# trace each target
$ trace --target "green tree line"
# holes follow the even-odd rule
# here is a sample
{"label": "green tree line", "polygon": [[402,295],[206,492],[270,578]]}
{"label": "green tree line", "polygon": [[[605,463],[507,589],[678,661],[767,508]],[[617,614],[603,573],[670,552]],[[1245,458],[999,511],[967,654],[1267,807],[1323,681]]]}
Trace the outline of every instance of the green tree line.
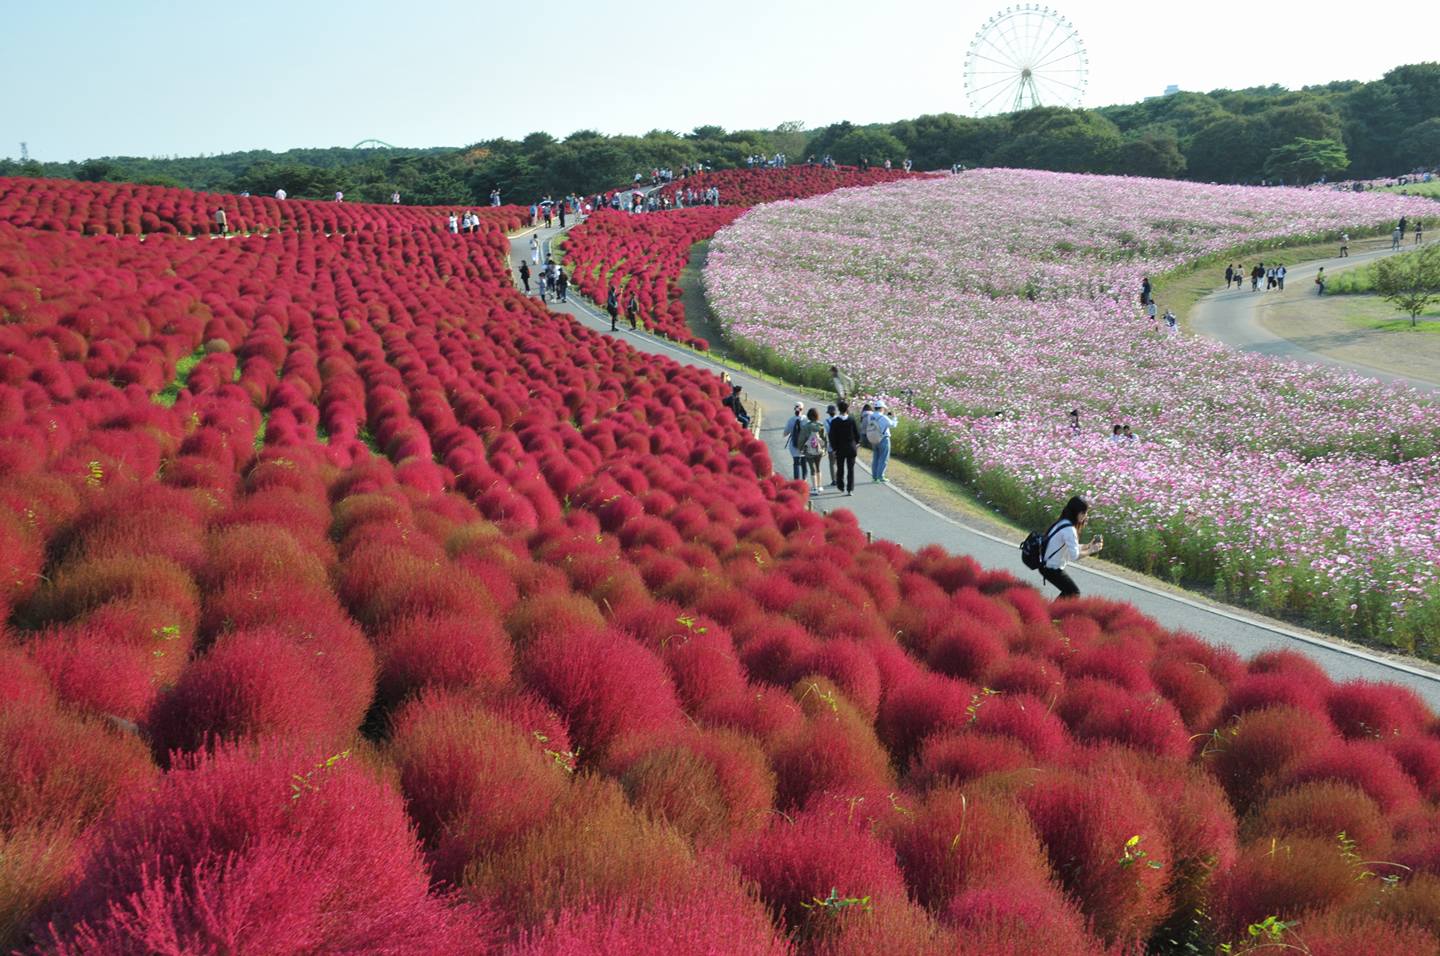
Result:
{"label": "green tree line", "polygon": [[112,157],[67,163],[0,161],[0,175],[54,176],[94,181],[117,180],[230,192],[273,193],[277,187],[296,197],[327,198],[338,189],[356,200],[384,202],[397,190],[405,202],[444,205],[483,204],[495,187],[507,202],[527,203],[544,195],[599,192],[627,181],[637,172],[705,164],[716,169],[743,165],[747,155],[785,153],[793,163],[829,155],[841,163],[913,160],[916,169],[941,169],[960,164],[1125,174],[1231,183],[1310,182],[1320,177],[1377,178],[1440,165],[1440,62],[1399,66],[1374,82],[1341,81],[1292,91],[1279,86],[1181,93],[1097,109],[1040,108],[982,119],[946,113],[864,126],[843,122],[808,131],[798,121],[767,130],[728,131],[718,126],[700,126],[686,133],[663,130],[615,137],[583,129],[561,138],[539,131],[518,140],[493,138],[461,148],[300,149],[277,153],[261,150],[191,158]]}

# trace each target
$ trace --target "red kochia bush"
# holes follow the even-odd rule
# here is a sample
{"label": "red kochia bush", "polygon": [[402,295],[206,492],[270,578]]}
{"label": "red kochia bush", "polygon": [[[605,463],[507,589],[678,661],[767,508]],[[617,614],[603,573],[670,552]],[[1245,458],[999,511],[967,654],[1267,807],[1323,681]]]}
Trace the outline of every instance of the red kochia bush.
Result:
{"label": "red kochia bush", "polygon": [[1098,954],[1123,952],[1118,948],[1107,948],[1086,931],[1083,918],[1057,889],[1047,883],[1012,883],[1003,881],[998,884],[975,886],[955,895],[942,913],[942,920],[956,930],[957,952],[981,954],[988,956],[1094,956]]}
{"label": "red kochia bush", "polygon": [[1103,680],[1083,678],[1070,680],[1057,706],[1057,711],[1077,739],[1084,741],[1111,741],[1131,746],[1162,756],[1182,759],[1190,752],[1189,736],[1175,708],[1163,698],[1153,693],[1145,694],[1129,691]]}
{"label": "red kochia bush", "polygon": [[728,730],[689,731],[672,743],[649,749],[627,760],[619,776],[632,805],[667,823],[699,843],[713,842],[765,826],[775,797],[775,777],[759,747],[751,739]]}
{"label": "red kochia bush", "polygon": [[1206,753],[1217,776],[1238,812],[1245,812],[1283,777],[1293,765],[1326,746],[1332,739],[1332,728],[1306,711],[1286,706],[1277,706],[1245,713],[1235,722],[1221,730]]}
{"label": "red kochia bush", "polygon": [[1433,725],[1434,717],[1424,703],[1413,691],[1400,686],[1362,681],[1353,681],[1331,687],[1326,702],[1329,716],[1341,733],[1350,738],[1369,737],[1385,738],[1412,734]]}
{"label": "red kochia bush", "polygon": [[1420,796],[1414,783],[1391,754],[1377,742],[1332,740],[1294,765],[1284,776],[1288,783],[1297,784],[1315,780],[1334,780],[1353,784],[1372,798],[1387,814],[1409,809],[1420,801]]}
{"label": "red kochia bush", "polygon": [[769,828],[737,843],[730,852],[730,859],[746,879],[757,884],[762,898],[784,922],[804,936],[823,936],[829,923],[837,921],[835,914],[813,904],[828,897],[833,888],[840,899],[870,897],[872,906],[881,906],[905,899],[905,885],[892,849],[876,838],[836,816],[801,813],[792,822],[777,817]]}
{"label": "red kochia bush", "polygon": [[82,720],[41,707],[17,708],[0,708],[0,832],[40,826],[80,830],[104,814],[116,800],[132,790],[141,789],[152,780],[155,768],[143,743],[134,735],[122,734],[97,721]]}
{"label": "red kochia bush", "polygon": [[1367,881],[1361,880],[1354,864],[1345,855],[1333,836],[1327,839],[1295,838],[1273,841],[1267,838],[1245,847],[1235,865],[1219,884],[1212,910],[1222,939],[1244,938],[1247,926],[1273,916],[1286,921],[1299,919],[1356,901],[1367,892]]}
{"label": "red kochia bush", "polygon": [[729,956],[791,956],[792,948],[773,926],[764,908],[737,888],[709,882],[696,886],[689,897],[629,902],[620,906],[599,906],[562,910],[541,928],[523,935],[520,941],[504,951],[507,956],[593,956],[597,954],[665,954],[669,956],[713,956],[722,951]]}
{"label": "red kochia bush", "polygon": [[293,954],[320,952],[479,953],[488,950],[489,925],[474,911],[458,911],[428,894],[429,881],[399,796],[371,776],[352,758],[270,742],[260,747],[225,747],[206,757],[187,758],[154,790],[122,805],[108,824],[49,932],[51,946],[61,954],[136,952],[259,952]]}
{"label": "red kochia bush", "polygon": [[221,638],[211,650],[188,667],[173,690],[158,701],[148,724],[160,754],[172,749],[192,750],[218,740],[252,740],[271,735],[337,749],[358,729],[359,715],[345,706],[339,696],[326,690],[331,677],[324,660],[275,629],[231,633]]}
{"label": "red kochia bush", "polygon": [[524,651],[521,668],[529,685],[546,699],[563,715],[582,754],[601,755],[622,737],[678,727],[683,719],[673,688],[660,660],[628,636],[609,630],[588,630],[566,635],[548,634],[538,638]]}
{"label": "red kochia bush", "polygon": [[412,691],[425,686],[484,689],[502,687],[510,680],[512,663],[511,645],[498,617],[493,614],[473,614],[462,616],[416,616],[400,619],[375,637],[380,659],[379,694],[382,701],[393,703]]}
{"label": "red kochia bush", "polygon": [[1047,885],[1051,874],[1042,847],[1024,811],[1009,799],[944,787],[929,794],[919,808],[891,823],[889,837],[915,900],[933,910],[942,911],[962,890],[985,885],[1002,872],[1005,880],[1035,886]]}
{"label": "red kochia bush", "polygon": [[405,705],[394,717],[390,747],[410,813],[433,857],[436,878],[457,882],[467,865],[478,855],[495,851],[544,820],[568,785],[568,767],[549,756],[536,743],[532,731],[488,712],[475,697],[435,690]]}
{"label": "red kochia bush", "polygon": [[1359,852],[1374,860],[1388,859],[1392,842],[1391,826],[1375,802],[1362,791],[1348,784],[1331,781],[1317,781],[1297,786],[1265,801],[1246,823],[1247,836],[1254,842],[1274,837],[1311,837],[1322,840],[1334,838],[1342,832],[1357,845]]}
{"label": "red kochia bush", "polygon": [[[1041,838],[1055,872],[1077,900],[1099,934],[1110,942],[1145,940],[1170,911],[1166,888],[1172,856],[1161,817],[1136,780],[1111,773],[1092,776],[1060,771],[1044,772],[1018,794]],[[1128,849],[1132,862],[1121,863]]]}

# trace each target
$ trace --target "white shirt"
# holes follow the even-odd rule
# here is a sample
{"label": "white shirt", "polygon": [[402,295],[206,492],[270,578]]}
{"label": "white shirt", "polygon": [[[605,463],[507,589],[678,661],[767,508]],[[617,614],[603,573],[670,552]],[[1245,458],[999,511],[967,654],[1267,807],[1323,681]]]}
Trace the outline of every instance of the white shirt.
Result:
{"label": "white shirt", "polygon": [[282,188],[276,190],[275,197],[278,200],[285,200],[287,195],[285,190]]}
{"label": "white shirt", "polygon": [[1078,560],[1081,556],[1077,530],[1068,522],[1061,527],[1055,530],[1046,545],[1046,559],[1043,566],[1056,570],[1063,570],[1068,562]]}

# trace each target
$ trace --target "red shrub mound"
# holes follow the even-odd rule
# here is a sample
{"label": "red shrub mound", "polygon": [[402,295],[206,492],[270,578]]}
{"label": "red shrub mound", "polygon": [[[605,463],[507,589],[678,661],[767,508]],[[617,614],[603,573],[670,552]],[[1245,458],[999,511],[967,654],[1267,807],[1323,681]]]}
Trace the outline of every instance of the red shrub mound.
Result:
{"label": "red shrub mound", "polygon": [[1163,756],[1182,759],[1190,749],[1189,736],[1179,715],[1169,702],[1152,692],[1144,694],[1129,691],[1108,681],[1084,678],[1070,681],[1055,709],[1076,739],[1089,742],[1107,741],[1127,745]]}
{"label": "red shrub mound", "polygon": [[1044,883],[1008,883],[973,887],[955,895],[943,913],[944,922],[955,928],[958,951],[1000,956],[1072,956],[1112,952],[1087,931],[1084,920],[1057,888]]}
{"label": "red shrub mound", "polygon": [[1033,766],[1037,763],[1029,750],[1022,742],[1010,737],[974,732],[941,731],[925,740],[912,765],[910,775],[918,786],[925,786],[962,782],[991,773],[1005,773]]}
{"label": "red shrub mound", "polygon": [[346,756],[269,744],[258,749],[224,748],[207,757],[184,761],[169,773],[157,789],[125,803],[105,827],[76,887],[64,898],[48,944],[56,953],[241,951],[297,954],[321,949],[360,952],[485,952],[491,928],[475,911],[461,911],[428,894],[428,878],[399,797]]}
{"label": "red shrub mound", "polygon": [[627,759],[619,778],[632,804],[658,820],[662,820],[699,844],[718,842],[738,834],[761,828],[768,824],[776,788],[775,778],[763,751],[749,737],[721,730],[686,733],[676,743],[651,749]]}
{"label": "red shrub mound", "polygon": [[964,891],[985,886],[995,875],[997,861],[1004,860],[1004,878],[1017,884],[1040,886],[1049,882],[1050,872],[1044,851],[1024,811],[1012,802],[999,796],[945,788],[930,793],[919,807],[891,824],[889,837],[914,899],[933,911],[942,912]]}
{"label": "red shrub mound", "polygon": [[1327,839],[1299,838],[1272,841],[1265,839],[1245,847],[1235,865],[1219,882],[1212,912],[1222,939],[1246,939],[1248,926],[1273,916],[1285,921],[1296,920],[1354,903],[1373,890],[1373,881],[1360,880],[1358,867],[1347,857],[1333,836]]}
{"label": "red shrub mound", "polygon": [[1333,731],[1322,721],[1317,721],[1312,713],[1288,706],[1276,706],[1247,713],[1208,740],[1204,754],[1237,810],[1242,814],[1286,776],[1291,767],[1324,748],[1333,738]]}
{"label": "red shrub mound", "polygon": [[1333,740],[1298,762],[1284,775],[1288,784],[1296,784],[1317,780],[1331,780],[1352,784],[1372,798],[1386,814],[1391,814],[1409,809],[1421,800],[1414,783],[1395,759],[1379,743],[1367,741],[1358,742]]}
{"label": "red shrub mound", "polygon": [[1111,774],[1091,776],[1052,770],[1038,776],[1018,794],[1045,846],[1052,866],[1067,890],[1074,895],[1099,934],[1109,941],[1129,942],[1145,940],[1169,912],[1167,868],[1174,864],[1162,817],[1136,780]]}
{"label": "red shrub mound", "polygon": [[679,728],[683,716],[667,673],[657,657],[629,637],[614,631],[601,630],[541,637],[525,650],[521,667],[528,684],[555,707],[566,720],[572,737],[583,755],[600,756],[625,737]]}
{"label": "red shrub mound", "polygon": [[396,621],[375,638],[380,660],[378,690],[381,701],[392,703],[423,687],[440,687],[486,689],[504,687],[511,680],[512,650],[508,637],[497,616],[483,615],[413,616]]}
{"label": "red shrub mound", "polygon": [[1308,837],[1321,840],[1333,839],[1343,832],[1367,859],[1387,859],[1391,849],[1392,839],[1391,826],[1376,803],[1362,791],[1351,785],[1332,781],[1319,781],[1300,785],[1266,800],[1245,823],[1245,832],[1249,842],[1258,842],[1273,837]]}
{"label": "red shrub mound", "polygon": [[695,887],[704,876],[687,843],[675,831],[630,807],[619,787],[611,780],[579,775],[542,824],[526,832],[501,852],[479,856],[465,874],[467,891],[480,901],[493,900],[513,922],[527,926],[543,924],[549,914],[597,905],[623,907],[671,898],[673,889]]}
{"label": "red shrub mound", "polygon": [[534,733],[487,711],[476,698],[436,690],[404,706],[394,717],[389,752],[399,770],[399,781],[409,812],[433,858],[435,876],[441,880],[458,881],[471,861],[481,855],[497,851],[546,819],[553,805],[567,789],[569,769],[562,751],[537,746]]}
{"label": "red shrub mound", "polygon": [[1429,727],[1435,721],[1428,709],[1415,693],[1406,688],[1363,681],[1353,681],[1331,687],[1326,702],[1328,714],[1338,730],[1348,738],[1387,738],[1412,735]]}
{"label": "red shrub mound", "polygon": [[790,956],[792,948],[773,926],[763,906],[745,896],[737,887],[723,887],[712,881],[694,887],[689,897],[630,902],[621,906],[564,909],[539,928],[524,934],[519,942],[502,950],[506,956],[591,956],[598,953],[662,953],[671,956],[713,956],[721,950],[735,956]]}
{"label": "red shrub mound", "polygon": [[332,681],[326,660],[277,630],[266,629],[226,634],[208,653],[188,667],[176,687],[158,701],[148,724],[158,752],[196,749],[222,740],[253,740],[274,735],[332,749],[342,748],[357,729],[363,713],[348,705],[353,694],[318,692]]}
{"label": "red shrub mound", "polygon": [[835,931],[835,923],[844,921],[846,909],[863,909],[862,900],[874,908],[905,900],[905,884],[891,848],[837,816],[801,813],[791,822],[778,817],[768,829],[736,843],[729,856],[744,878],[757,884],[762,899],[802,938],[827,936]]}

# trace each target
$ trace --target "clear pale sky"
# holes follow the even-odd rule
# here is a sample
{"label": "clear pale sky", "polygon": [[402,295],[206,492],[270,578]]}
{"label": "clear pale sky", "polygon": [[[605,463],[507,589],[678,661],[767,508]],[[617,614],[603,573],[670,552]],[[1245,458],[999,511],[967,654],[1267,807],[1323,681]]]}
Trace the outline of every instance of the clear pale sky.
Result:
{"label": "clear pale sky", "polygon": [[[729,0],[719,3],[553,0],[502,5],[489,0],[346,1],[268,0],[216,3],[205,0],[0,0],[0,156],[18,157],[22,139],[37,160],[66,160],[105,155],[190,155],[256,148],[349,145],[371,137],[399,146],[458,145],[542,129],[561,137],[582,127],[627,134],[716,123],[730,129],[765,127],[796,119],[813,128],[846,118],[857,123],[895,120],[933,112],[968,112],[961,71],[966,47],[983,22],[1006,5],[995,0],[911,0],[905,3],[846,0]],[[1087,107],[1128,102],[1161,92],[1168,83],[1200,91],[1277,83],[1291,88],[1338,79],[1373,80],[1395,65],[1437,58],[1429,21],[1379,5],[1338,13],[1314,0],[1274,0],[1253,7],[1129,0],[1061,0],[1056,5],[1078,28],[1091,57]]]}

